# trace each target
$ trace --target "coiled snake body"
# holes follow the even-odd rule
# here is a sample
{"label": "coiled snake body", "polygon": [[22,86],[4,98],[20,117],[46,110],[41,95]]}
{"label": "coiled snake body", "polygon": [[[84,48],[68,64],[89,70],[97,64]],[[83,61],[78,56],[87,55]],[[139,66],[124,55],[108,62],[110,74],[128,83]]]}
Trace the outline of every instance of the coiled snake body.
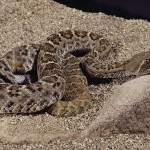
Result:
{"label": "coiled snake body", "polygon": [[[69,30],[65,30],[49,36],[45,43],[39,44],[24,45],[15,48],[10,51],[0,59],[0,113],[32,113],[47,109],[47,111],[53,115],[67,117],[81,113],[90,108],[92,104],[87,85],[87,80],[81,70],[80,65],[83,67],[90,76],[98,78],[118,78],[128,76],[136,76],[149,73],[149,52],[138,54],[133,57],[122,64],[115,62],[115,57],[117,57],[117,51],[108,40],[97,34],[85,31]],[[35,71],[37,72],[37,82],[33,81],[34,74],[29,73]]]}

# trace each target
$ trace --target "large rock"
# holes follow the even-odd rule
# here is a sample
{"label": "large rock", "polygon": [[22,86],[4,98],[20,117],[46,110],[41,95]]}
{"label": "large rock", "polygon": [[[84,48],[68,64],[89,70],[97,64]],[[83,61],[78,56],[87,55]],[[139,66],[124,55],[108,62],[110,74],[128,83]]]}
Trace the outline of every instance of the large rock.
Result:
{"label": "large rock", "polygon": [[81,138],[90,137],[103,136],[121,133],[150,133],[150,77],[148,74],[147,76],[143,76],[129,81],[121,85],[114,93],[106,103],[105,103],[96,119],[91,124],[88,128],[81,132],[80,137]]}

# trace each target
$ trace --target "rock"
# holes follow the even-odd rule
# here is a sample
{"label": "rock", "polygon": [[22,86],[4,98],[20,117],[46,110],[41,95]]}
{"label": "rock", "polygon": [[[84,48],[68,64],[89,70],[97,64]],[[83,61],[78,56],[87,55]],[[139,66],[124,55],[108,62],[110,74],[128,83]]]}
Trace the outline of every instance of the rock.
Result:
{"label": "rock", "polygon": [[79,136],[81,138],[89,137],[106,136],[114,134],[123,133],[150,133],[150,75],[145,75],[147,76],[142,76],[129,81],[121,85],[114,93],[105,103],[96,119],[92,122],[90,126],[84,130],[83,130]]}

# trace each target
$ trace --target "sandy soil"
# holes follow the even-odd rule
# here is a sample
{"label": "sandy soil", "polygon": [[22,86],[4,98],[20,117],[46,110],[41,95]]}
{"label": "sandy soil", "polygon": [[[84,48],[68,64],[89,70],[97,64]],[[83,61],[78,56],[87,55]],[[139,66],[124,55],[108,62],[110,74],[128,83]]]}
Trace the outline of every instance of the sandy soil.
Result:
{"label": "sandy soil", "polygon": [[[119,61],[124,61],[131,57],[135,54],[142,51],[148,51],[150,46],[150,26],[149,22],[141,20],[127,20],[99,13],[96,14],[86,13],[66,7],[50,0],[42,0],[44,1],[36,0],[0,0],[0,48],[1,56],[15,46],[23,44],[36,43],[40,41],[44,41],[49,34],[66,29],[82,29],[90,31],[94,31],[101,34],[109,39],[120,43],[120,50]],[[12,116],[1,115],[0,120],[0,149],[13,149],[17,150],[28,149],[28,150],[35,149],[49,149],[53,150],[66,149],[68,150],[73,149],[86,149],[90,150],[107,149],[107,150],[112,149],[118,150],[123,149],[150,149],[150,135],[130,135],[120,134],[108,137],[91,139],[87,138],[82,141],[65,141],[57,140],[56,137],[62,133],[67,133],[81,131],[87,127],[96,117],[103,104],[111,95],[118,85],[112,83],[112,84],[89,85],[89,89],[93,98],[93,108],[87,112],[74,117],[66,118],[56,118],[46,114],[42,114],[34,116],[30,115],[10,115]]]}

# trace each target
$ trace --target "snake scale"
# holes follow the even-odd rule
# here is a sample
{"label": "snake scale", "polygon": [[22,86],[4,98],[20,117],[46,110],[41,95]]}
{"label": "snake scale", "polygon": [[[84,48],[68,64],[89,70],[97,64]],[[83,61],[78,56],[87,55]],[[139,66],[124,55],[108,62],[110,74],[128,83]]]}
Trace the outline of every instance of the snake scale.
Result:
{"label": "snake scale", "polygon": [[34,113],[46,109],[46,111],[55,116],[64,117],[74,116],[87,110],[92,106],[92,102],[88,88],[88,83],[86,78],[81,69],[81,67],[87,72],[89,76],[99,79],[104,78],[120,78],[128,76],[137,76],[147,74],[149,73],[150,56],[150,52],[143,52],[135,55],[130,59],[122,63],[115,62],[118,53],[113,44],[101,35],[91,32],[75,30],[65,30],[50,35],[45,42],[38,44],[23,45],[14,48],[10,51],[0,58],[0,113]]}

